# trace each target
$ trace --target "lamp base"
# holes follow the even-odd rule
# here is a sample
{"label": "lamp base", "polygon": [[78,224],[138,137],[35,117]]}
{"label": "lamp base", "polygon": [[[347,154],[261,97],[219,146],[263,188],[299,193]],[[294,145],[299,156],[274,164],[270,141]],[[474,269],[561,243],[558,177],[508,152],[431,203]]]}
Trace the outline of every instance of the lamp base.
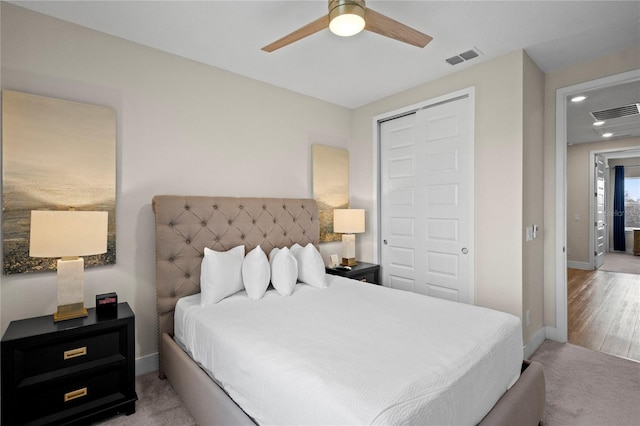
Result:
{"label": "lamp base", "polygon": [[58,306],[58,311],[53,314],[53,318],[54,322],[56,322],[78,318],[84,317],[88,316],[88,313],[82,302],[66,305],[62,305]]}
{"label": "lamp base", "polygon": [[80,257],[72,257],[68,258],[57,259],[57,296],[58,310],[54,315],[54,322],[62,321],[76,318],[85,317],[88,315],[87,311],[84,306],[84,280],[83,276],[84,272],[84,259]]}
{"label": "lamp base", "polygon": [[356,266],[357,263],[356,262],[355,258],[342,258],[341,265],[346,266]]}
{"label": "lamp base", "polygon": [[342,260],[341,265],[346,266],[356,266],[355,255],[355,234],[343,234],[342,237],[341,256]]}

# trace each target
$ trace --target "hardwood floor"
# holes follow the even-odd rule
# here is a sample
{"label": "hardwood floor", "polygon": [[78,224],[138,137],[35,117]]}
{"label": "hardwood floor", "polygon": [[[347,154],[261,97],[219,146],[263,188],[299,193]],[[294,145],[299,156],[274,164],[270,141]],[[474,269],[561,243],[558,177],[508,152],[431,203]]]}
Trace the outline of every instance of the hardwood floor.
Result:
{"label": "hardwood floor", "polygon": [[640,361],[640,275],[602,271],[590,271],[574,269],[568,269],[568,337],[570,343],[594,350]]}

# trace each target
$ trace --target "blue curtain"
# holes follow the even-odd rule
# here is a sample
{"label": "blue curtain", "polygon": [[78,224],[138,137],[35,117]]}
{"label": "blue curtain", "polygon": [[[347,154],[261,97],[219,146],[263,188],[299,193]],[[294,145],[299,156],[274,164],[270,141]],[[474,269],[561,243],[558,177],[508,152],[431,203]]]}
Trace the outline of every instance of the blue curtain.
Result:
{"label": "blue curtain", "polygon": [[614,250],[625,251],[626,249],[625,234],[625,222],[624,181],[624,166],[615,166],[614,194],[613,201],[614,205],[613,226]]}

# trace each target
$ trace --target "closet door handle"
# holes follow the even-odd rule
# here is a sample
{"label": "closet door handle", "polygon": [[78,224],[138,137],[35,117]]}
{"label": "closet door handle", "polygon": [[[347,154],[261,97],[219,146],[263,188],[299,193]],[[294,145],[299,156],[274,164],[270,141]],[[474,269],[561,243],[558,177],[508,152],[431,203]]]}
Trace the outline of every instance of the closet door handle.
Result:
{"label": "closet door handle", "polygon": [[465,247],[463,247],[461,251],[463,254],[468,254],[468,249]]}

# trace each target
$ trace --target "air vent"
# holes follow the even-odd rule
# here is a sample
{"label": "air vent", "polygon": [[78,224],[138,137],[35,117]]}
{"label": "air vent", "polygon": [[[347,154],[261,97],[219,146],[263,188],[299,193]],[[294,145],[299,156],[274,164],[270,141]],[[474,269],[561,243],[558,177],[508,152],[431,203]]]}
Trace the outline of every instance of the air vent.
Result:
{"label": "air vent", "polygon": [[640,103],[630,104],[631,105],[622,106],[605,110],[591,112],[592,117],[597,120],[609,120],[619,118],[627,117],[640,114]]}
{"label": "air vent", "polygon": [[445,61],[451,65],[456,65],[456,64],[464,62],[464,60],[462,57],[458,56],[454,56],[445,60]]}
{"label": "air vent", "polygon": [[449,58],[445,60],[445,61],[451,65],[456,65],[465,61],[467,61],[474,58],[479,56],[480,52],[475,48],[470,50],[469,50]]}
{"label": "air vent", "polygon": [[465,60],[469,60],[474,58],[478,56],[478,54],[476,51],[472,50],[468,50],[468,51],[459,54],[460,58],[461,57]]}

